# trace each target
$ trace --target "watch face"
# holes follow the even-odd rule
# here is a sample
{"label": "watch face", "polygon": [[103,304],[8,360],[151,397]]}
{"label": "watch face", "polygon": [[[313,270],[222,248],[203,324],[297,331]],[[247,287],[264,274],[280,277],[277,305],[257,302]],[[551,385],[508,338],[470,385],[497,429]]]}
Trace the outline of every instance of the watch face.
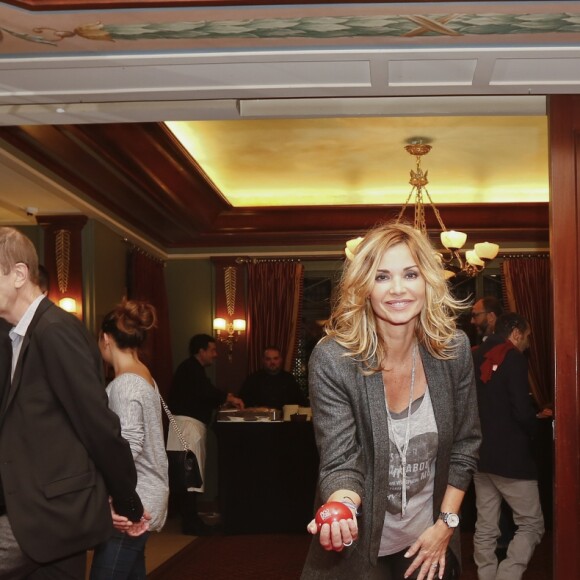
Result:
{"label": "watch face", "polygon": [[445,519],[446,524],[451,528],[456,528],[459,524],[459,517],[458,515],[453,513],[449,513]]}

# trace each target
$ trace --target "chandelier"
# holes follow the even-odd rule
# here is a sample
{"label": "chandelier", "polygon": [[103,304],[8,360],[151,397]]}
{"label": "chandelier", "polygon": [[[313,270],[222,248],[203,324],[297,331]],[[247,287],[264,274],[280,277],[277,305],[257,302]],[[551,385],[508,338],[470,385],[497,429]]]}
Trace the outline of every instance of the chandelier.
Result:
{"label": "chandelier", "polygon": [[396,220],[397,224],[402,219],[412,199],[414,206],[414,228],[427,235],[427,229],[425,221],[425,212],[424,197],[427,200],[435,215],[441,229],[440,240],[446,250],[439,254],[445,269],[445,276],[449,279],[456,275],[473,277],[482,272],[488,262],[497,256],[499,249],[499,245],[487,242],[476,243],[473,250],[466,250],[464,258],[460,252],[467,240],[467,233],[447,229],[436,206],[433,202],[427,188],[428,181],[427,177],[428,171],[421,170],[421,158],[431,150],[431,146],[420,141],[405,146],[406,151],[416,158],[416,169],[410,171],[412,188]]}

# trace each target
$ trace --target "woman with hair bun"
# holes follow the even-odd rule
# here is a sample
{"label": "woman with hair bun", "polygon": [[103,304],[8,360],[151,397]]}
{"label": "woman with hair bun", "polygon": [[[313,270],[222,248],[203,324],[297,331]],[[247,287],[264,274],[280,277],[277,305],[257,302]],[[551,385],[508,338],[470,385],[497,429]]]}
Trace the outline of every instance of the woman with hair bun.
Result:
{"label": "woman with hair bun", "polygon": [[[324,504],[319,516],[308,524],[307,529],[314,536],[302,576],[303,580],[335,580],[355,578],[397,580],[408,578],[426,580],[458,578],[460,573],[459,510],[477,463],[480,434],[472,357],[467,336],[455,327],[455,312],[464,305],[450,295],[441,265],[426,235],[408,225],[390,223],[371,230],[351,253],[343,271],[337,301],[325,329],[327,335],[316,345],[309,362],[310,399],[320,460],[317,502]],[[338,516],[336,521],[326,517],[336,506],[327,507],[330,502],[343,502],[350,510],[351,517]]]}
{"label": "woman with hair bun", "polygon": [[164,525],[167,513],[168,489],[167,457],[164,444],[161,403],[157,386],[147,367],[139,358],[139,349],[143,345],[148,331],[156,325],[156,312],[153,306],[145,302],[123,300],[121,304],[104,317],[99,338],[99,347],[104,360],[113,367],[115,378],[107,387],[110,408],[120,417],[122,435],[130,445],[137,471],[137,491],[147,512],[151,517],[148,523],[149,531],[137,536],[132,535],[131,528],[118,524],[112,537],[95,549],[90,576],[91,580],[146,579],[145,544],[150,531],[159,531]]}

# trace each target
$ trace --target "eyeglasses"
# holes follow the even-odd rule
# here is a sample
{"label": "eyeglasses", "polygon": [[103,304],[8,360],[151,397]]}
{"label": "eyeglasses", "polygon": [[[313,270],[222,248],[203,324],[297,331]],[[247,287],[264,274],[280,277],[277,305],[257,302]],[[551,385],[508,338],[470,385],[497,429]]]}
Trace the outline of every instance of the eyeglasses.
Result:
{"label": "eyeglasses", "polygon": [[471,313],[471,317],[472,319],[477,317],[478,316],[487,314],[487,311],[481,311],[479,312],[473,312]]}

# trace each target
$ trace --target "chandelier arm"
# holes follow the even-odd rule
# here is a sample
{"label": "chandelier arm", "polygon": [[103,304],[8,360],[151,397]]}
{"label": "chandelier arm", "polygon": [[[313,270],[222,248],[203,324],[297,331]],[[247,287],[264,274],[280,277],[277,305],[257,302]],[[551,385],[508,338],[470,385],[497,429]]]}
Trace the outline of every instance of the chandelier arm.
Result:
{"label": "chandelier arm", "polygon": [[426,187],[424,190],[429,201],[431,207],[441,228],[443,231],[447,231],[447,229],[442,219],[439,211],[435,205]]}
{"label": "chandelier arm", "polygon": [[[421,169],[422,157],[430,152],[431,146],[422,142],[422,139],[415,139],[409,144],[404,147],[407,152],[415,157],[415,169],[410,171],[411,178],[409,183],[413,186],[397,217],[397,224],[402,219],[413,195],[415,195],[414,204],[414,228],[427,236],[427,230],[425,218],[425,207],[423,197],[424,192],[442,232],[448,233],[449,231],[445,225],[441,216],[427,189],[428,179],[428,172]],[[458,273],[471,277],[475,277],[485,269],[486,263],[479,265],[472,264],[466,253],[465,259],[461,257],[460,248],[448,248],[442,238],[442,242],[445,247],[445,254],[439,252],[438,254],[448,273],[452,272],[452,276]],[[465,242],[457,239],[453,244],[459,241],[462,247]],[[465,238],[466,234],[457,232],[461,237]],[[448,235],[445,240],[448,241]]]}
{"label": "chandelier arm", "polygon": [[425,220],[425,214],[424,205],[422,200],[422,196],[419,188],[415,204],[415,212],[414,227],[419,230],[425,234],[427,234],[427,230]]}
{"label": "chandelier arm", "polygon": [[399,223],[403,216],[408,206],[412,196],[415,190],[414,186],[410,192],[400,211],[396,220],[396,223]]}
{"label": "chandelier arm", "polygon": [[461,270],[464,270],[467,264],[465,264],[463,260],[459,251],[460,250],[452,250],[452,253],[457,261]]}

